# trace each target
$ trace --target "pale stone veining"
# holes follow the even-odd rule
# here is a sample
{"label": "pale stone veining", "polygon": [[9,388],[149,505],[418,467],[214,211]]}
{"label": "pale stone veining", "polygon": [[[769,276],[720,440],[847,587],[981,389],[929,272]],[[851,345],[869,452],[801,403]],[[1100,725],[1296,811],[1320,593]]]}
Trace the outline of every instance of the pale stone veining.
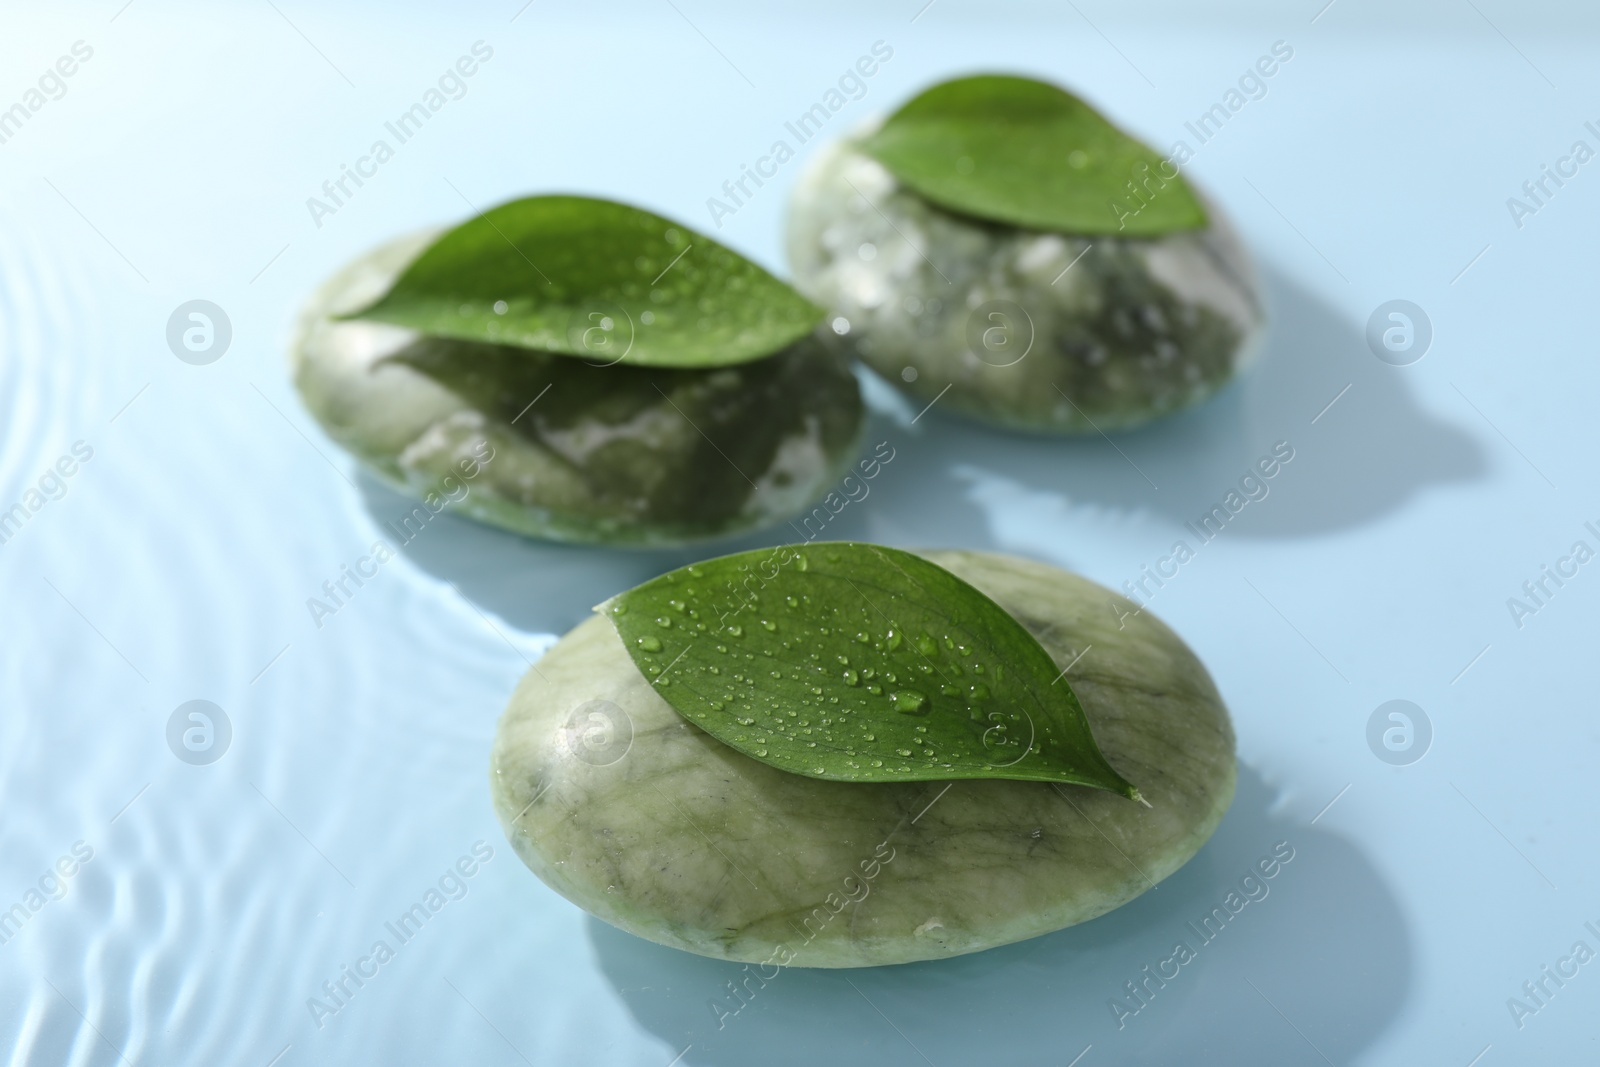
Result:
{"label": "pale stone veining", "polygon": [[942,394],[941,407],[1016,429],[1056,433],[1085,433],[1129,427],[1197,403],[1217,390],[1253,359],[1263,323],[1259,286],[1245,250],[1218,206],[1207,204],[1210,221],[1206,228],[1153,238],[1058,235],[980,220],[941,209],[898,183],[886,168],[846,139],[822,149],[797,182],[789,214],[787,248],[797,287],[831,312],[840,345],[925,404]]}
{"label": "pale stone veining", "polygon": [[294,379],[305,405],[329,434],[402,492],[422,498],[468,458],[492,455],[457,506],[467,515],[532,536],[564,541],[657,545],[703,540],[783,521],[821,495],[848,470],[859,444],[864,414],[856,381],[845,359],[809,336],[771,357],[736,366],[700,371],[592,365],[581,359],[489,344],[431,338],[389,324],[331,319],[362,307],[380,295],[435,235],[427,232],[393,241],[346,266],[314,295],[302,313],[290,355]]}
{"label": "pale stone veining", "polygon": [[1101,790],[1030,782],[984,781],[864,784],[821,781],[774,770],[716,741],[681,718],[634,667],[609,621],[593,616],[562,639],[522,680],[500,723],[492,755],[491,782],[499,820],[520,857],[552,888],[602,919],[651,940],[717,958],[823,967],[867,966],[945,957],[1005,944],[1085,921],[1133,899],[1185,863],[1213,832],[1232,798],[1235,776],[1233,731],[1225,708],[1204,667],[1170,628],[1107,589],[1044,564],[984,553],[930,552],[925,555],[986,592],[1029,628],[1069,676],[1105,756],[1149,799],[1150,809]]}

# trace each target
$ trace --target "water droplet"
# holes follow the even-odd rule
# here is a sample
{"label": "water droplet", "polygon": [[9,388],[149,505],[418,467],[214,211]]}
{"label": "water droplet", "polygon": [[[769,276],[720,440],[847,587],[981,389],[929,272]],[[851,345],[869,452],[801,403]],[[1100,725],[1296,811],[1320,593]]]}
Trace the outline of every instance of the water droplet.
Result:
{"label": "water droplet", "polygon": [[797,553],[795,562],[798,571],[804,572],[808,570],[807,556],[803,553]]}
{"label": "water droplet", "polygon": [[868,692],[873,695],[879,695],[883,692],[882,687],[876,684],[871,684],[866,687]]}
{"label": "water droplet", "polygon": [[915,639],[916,648],[924,656],[932,657],[938,653],[938,643],[932,636],[924,632]]}
{"label": "water droplet", "polygon": [[662,648],[662,643],[658,638],[651,636],[645,636],[640,638],[636,641],[640,648],[647,652],[660,652]]}
{"label": "water droplet", "polygon": [[797,608],[800,604],[794,596],[786,596],[786,605],[791,608]]}
{"label": "water droplet", "polygon": [[769,632],[775,632],[778,628],[776,622],[769,620],[762,620],[761,626]]}
{"label": "water droplet", "polygon": [[846,684],[853,687],[859,685],[859,674],[854,670],[848,669],[843,672],[843,678]]}
{"label": "water droplet", "polygon": [[989,690],[987,686],[980,682],[972,685],[968,690],[969,699],[976,702],[986,699],[989,695]]}
{"label": "water droplet", "polygon": [[667,617],[663,616],[657,618],[655,621],[657,625],[663,628],[671,628],[673,624],[672,620]]}
{"label": "water droplet", "polygon": [[887,649],[891,651],[897,650],[901,646],[902,640],[902,634],[897,630],[892,629],[888,633],[885,640]]}
{"label": "water droplet", "polygon": [[627,613],[628,609],[626,604],[619,603],[612,606],[612,613],[619,616]]}
{"label": "water droplet", "polygon": [[726,627],[725,632],[731,636],[736,637],[742,637],[742,627],[735,624],[731,624]]}
{"label": "water droplet", "polygon": [[823,767],[818,766],[812,768],[812,773],[819,775],[825,773],[826,769]]}
{"label": "water droplet", "polygon": [[864,644],[870,644],[872,639],[870,635],[864,632],[857,632],[854,639],[859,643]]}
{"label": "water droplet", "polygon": [[675,610],[681,613],[685,612],[687,608],[686,602],[677,599],[669,600],[669,606]]}
{"label": "water droplet", "polygon": [[891,703],[897,711],[907,714],[923,714],[927,711],[926,698],[922,693],[912,690],[901,690],[891,694]]}
{"label": "water droplet", "polygon": [[883,761],[880,759],[872,759],[871,762],[871,766],[875,767],[875,768],[883,766]]}

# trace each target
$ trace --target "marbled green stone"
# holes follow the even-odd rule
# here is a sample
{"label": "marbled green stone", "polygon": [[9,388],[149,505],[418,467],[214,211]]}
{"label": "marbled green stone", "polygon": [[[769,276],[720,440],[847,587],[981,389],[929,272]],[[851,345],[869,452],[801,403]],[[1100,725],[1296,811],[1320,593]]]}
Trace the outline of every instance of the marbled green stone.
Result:
{"label": "marbled green stone", "polygon": [[1208,227],[1154,238],[1073,235],[1036,231],[971,218],[940,209],[897,183],[889,171],[848,140],[824,148],[796,183],[788,223],[787,250],[797,287],[847,325],[842,346],[925,405],[946,389],[939,406],[1009,428],[1048,433],[1085,433],[1130,427],[1197,403],[1218,389],[1253,358],[1263,320],[1259,287],[1249,257],[1218,206],[1207,202]]}
{"label": "marbled green stone", "polygon": [[638,545],[664,545],[713,538],[782,521],[800,512],[845,474],[858,448],[864,413],[857,383],[844,358],[809,337],[764,360],[715,370],[673,370],[594,365],[576,357],[473,342],[432,338],[380,322],[332,321],[330,316],[359,309],[382,292],[434,235],[420,234],[390,243],[348,265],[315,293],[302,313],[291,353],[294,381],[306,406],[328,434],[398,489],[418,497],[436,488],[461,460],[492,448],[493,458],[470,484],[459,510],[486,522],[551,540]]}
{"label": "marbled green stone", "polygon": [[491,786],[499,819],[518,854],[543,881],[573,902],[624,930],[667,945],[722,959],[822,967],[870,966],[952,956],[1022,940],[1091,919],[1136,897],[1184,864],[1216,829],[1232,797],[1235,779],[1234,738],[1228,714],[1207,672],[1179,637],[1147,612],[1132,616],[1136,605],[1092,582],[1040,563],[977,552],[930,552],[925,555],[987,593],[1029,628],[1063,669],[1078,659],[1069,677],[1105,756],[1148,798],[1149,808],[1105,791],[1035,782],[840,783],[783,773],[721,744],[680,717],[635,669],[610,622],[596,615],[570,632],[524,677],[500,722],[491,761]]}

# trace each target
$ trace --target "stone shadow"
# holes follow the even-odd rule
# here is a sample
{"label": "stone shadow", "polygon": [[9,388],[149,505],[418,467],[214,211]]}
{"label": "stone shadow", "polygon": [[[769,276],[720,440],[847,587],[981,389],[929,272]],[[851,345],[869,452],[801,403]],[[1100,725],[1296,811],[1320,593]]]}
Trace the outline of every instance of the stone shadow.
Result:
{"label": "stone shadow", "polygon": [[[1274,793],[1257,772],[1242,766],[1236,800],[1215,836],[1190,863],[1150,892],[1097,920],[1026,942],[948,960],[857,970],[785,970],[757,991],[738,1014],[719,1021],[708,1002],[728,999],[725,983],[743,978],[742,967],[663,947],[590,919],[587,928],[602,972],[637,1021],[696,1066],[854,1062],[970,1064],[1065,1064],[1091,1043],[1099,1065],[1271,1063],[1285,1067],[1353,1061],[1398,1016],[1413,982],[1413,949],[1398,902],[1358,845],[1336,832],[1288,818],[1276,809]],[[1246,905],[1206,944],[1190,929],[1224,901],[1248,870],[1283,841],[1294,855],[1269,882],[1267,896]],[[1197,955],[1163,986],[1150,982],[1148,999],[1133,1015],[1112,1011],[1112,997],[1133,1008],[1126,986],[1170,956],[1181,938]]]}
{"label": "stone shadow", "polygon": [[1310,537],[1355,527],[1390,515],[1430,488],[1482,479],[1488,468],[1480,439],[1453,422],[1443,421],[1419,406],[1405,377],[1415,370],[1381,363],[1366,346],[1362,324],[1352,323],[1290,277],[1269,269],[1264,275],[1271,323],[1257,363],[1206,403],[1144,427],[1103,437],[1051,438],[1008,433],[942,414],[937,404],[908,431],[918,436],[896,480],[901,525],[926,527],[938,524],[930,508],[945,516],[952,497],[996,488],[1054,495],[1067,507],[1092,506],[1114,514],[1156,513],[1180,526],[1209,512],[1281,440],[1295,456],[1267,485],[1268,496],[1248,504],[1228,530],[1253,539]]}

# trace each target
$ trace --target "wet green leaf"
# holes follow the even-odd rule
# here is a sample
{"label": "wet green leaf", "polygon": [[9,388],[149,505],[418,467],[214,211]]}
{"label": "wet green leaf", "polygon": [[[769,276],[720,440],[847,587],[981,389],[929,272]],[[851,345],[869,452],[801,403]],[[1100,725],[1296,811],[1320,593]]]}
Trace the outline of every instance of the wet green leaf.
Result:
{"label": "wet green leaf", "polygon": [[509,345],[580,357],[599,365],[618,363],[652,367],[705,368],[748,362],[774,353],[803,337],[821,320],[822,312],[782,281],[712,239],[650,212],[610,201],[574,196],[539,196],[503,203],[443,234],[406,268],[383,298],[346,318],[377,320],[411,328],[429,335]]}
{"label": "wet green leaf", "polygon": [[968,583],[918,555],[854,541],[746,551],[674,570],[596,608],[613,622],[636,666],[679,713],[717,739],[760,762],[810,778],[862,782],[997,778],[1077,783],[1137,797],[1137,791],[1104,760],[1068,682],[1036,639],[1006,611]]}
{"label": "wet green leaf", "polygon": [[1080,234],[1148,236],[1204,227],[1207,217],[1196,195],[1177,170],[1146,146],[1120,131],[1084,101],[1054,85],[1015,76],[981,75],[940,83],[909,101],[862,145],[905,185],[936,204],[961,213],[1030,228]]}

